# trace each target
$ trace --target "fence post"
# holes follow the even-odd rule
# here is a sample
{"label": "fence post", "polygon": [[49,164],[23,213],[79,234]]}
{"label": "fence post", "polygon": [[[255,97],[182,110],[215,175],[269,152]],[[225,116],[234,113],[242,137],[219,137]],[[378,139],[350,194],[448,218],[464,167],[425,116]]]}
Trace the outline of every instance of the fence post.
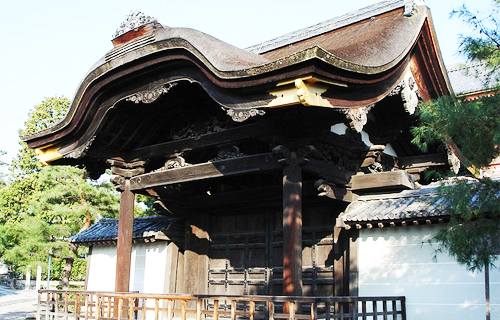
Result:
{"label": "fence post", "polygon": [[39,290],[41,287],[41,282],[42,268],[43,267],[39,266],[37,268],[36,282],[36,286],[35,290]]}
{"label": "fence post", "polygon": [[219,300],[214,300],[214,320],[218,320],[218,312],[219,304]]}
{"label": "fence post", "polygon": [[201,320],[202,314],[202,300],[199,298],[197,298],[196,311],[196,318],[197,320]]}

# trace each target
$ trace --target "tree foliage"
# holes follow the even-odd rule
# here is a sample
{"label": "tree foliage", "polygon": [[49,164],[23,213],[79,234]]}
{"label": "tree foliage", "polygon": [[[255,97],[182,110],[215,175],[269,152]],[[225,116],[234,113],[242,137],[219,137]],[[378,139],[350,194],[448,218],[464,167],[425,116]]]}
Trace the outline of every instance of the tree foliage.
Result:
{"label": "tree foliage", "polygon": [[460,101],[454,97],[446,96],[420,105],[417,114],[420,119],[420,125],[411,129],[414,136],[413,142],[420,146],[422,150],[426,151],[429,144],[437,142],[447,144],[451,141],[457,144],[466,159],[479,168],[489,165],[493,159],[500,155],[500,132],[500,95],[482,97],[471,101]]}
{"label": "tree foliage", "polygon": [[[470,61],[481,61],[494,71],[490,74],[495,76],[500,64],[500,25],[498,20],[500,16],[500,0],[495,0],[489,10],[481,12],[475,12],[471,11],[464,5],[458,9],[451,12],[450,16],[460,18],[472,28],[472,34],[467,36],[461,35],[460,52],[466,56]],[[498,80],[498,78],[493,76],[492,81]]]}
{"label": "tree foliage", "polygon": [[[71,246],[66,239],[101,217],[117,217],[119,208],[119,195],[109,182],[97,182],[89,179],[84,169],[67,166],[42,166],[36,159],[36,155],[25,143],[21,142],[22,147],[11,166],[12,181],[0,189],[0,255],[13,273],[25,272],[29,265],[33,275],[37,265],[41,265],[46,269],[50,249],[59,248],[57,253],[61,258],[78,256],[82,253],[80,249]],[[18,132],[22,135],[29,134],[48,128],[63,117],[70,103],[68,99],[60,97],[46,99],[31,111],[23,129]]]}
{"label": "tree foliage", "polygon": [[[429,143],[439,142],[450,147],[466,167],[479,168],[487,166],[500,154],[500,101],[498,69],[500,68],[500,27],[499,23],[500,13],[500,0],[495,0],[491,9],[486,13],[469,11],[465,5],[451,13],[452,16],[458,16],[472,27],[472,34],[468,36],[461,36],[460,52],[470,61],[484,65],[489,72],[485,79],[484,87],[492,90],[494,95],[484,96],[472,101],[461,101],[456,97],[444,97],[421,105],[419,109],[420,125],[412,129],[415,143],[425,150]],[[489,287],[489,269],[498,258],[500,251],[500,181],[494,181],[488,178],[461,178],[447,184],[443,183],[439,191],[446,201],[450,217],[450,224],[438,232],[434,238],[441,246],[438,250],[447,252],[470,270],[484,270],[485,278],[486,320],[490,318]],[[470,170],[477,176],[477,170]]]}
{"label": "tree foliage", "polygon": [[[36,106],[29,112],[28,117],[24,124],[24,127],[18,131],[20,136],[36,133],[37,132],[48,128],[60,121],[65,115],[69,107],[70,103],[69,99],[62,97],[49,97]],[[40,162],[36,160],[36,155],[34,151],[28,147],[26,143],[21,141],[20,144],[21,148],[18,154],[13,160],[11,170],[15,176],[23,177],[30,174],[39,172],[44,167]]]}
{"label": "tree foliage", "polygon": [[[7,183],[7,178],[5,173],[4,172],[0,171],[0,182],[0,188],[5,186]],[[7,163],[4,162],[0,160],[0,170],[1,170],[2,170],[3,167],[7,166]],[[3,154],[4,155],[7,153],[4,151],[0,150],[0,158]]]}
{"label": "tree foliage", "polygon": [[500,253],[500,230],[499,226],[500,216],[500,183],[488,179],[484,179],[480,181],[468,179],[460,179],[453,182],[452,186],[444,184],[439,189],[441,194],[448,202],[448,210],[452,212],[452,218],[448,227],[440,230],[434,239],[441,244],[441,251],[446,251],[455,257],[456,261],[472,271],[479,270],[494,264]]}

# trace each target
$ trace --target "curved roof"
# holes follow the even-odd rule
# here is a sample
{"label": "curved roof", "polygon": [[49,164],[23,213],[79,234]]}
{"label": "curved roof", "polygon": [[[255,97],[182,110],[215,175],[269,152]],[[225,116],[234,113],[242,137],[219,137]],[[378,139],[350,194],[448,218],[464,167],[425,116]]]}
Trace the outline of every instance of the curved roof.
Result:
{"label": "curved roof", "polygon": [[428,9],[424,6],[416,8],[411,14],[405,15],[403,1],[394,0],[378,3],[373,5],[324,22],[311,27],[294,32],[249,48],[251,52],[258,53],[271,60],[275,60],[315,45],[320,47],[336,57],[339,61],[343,61],[343,65],[352,70],[363,73],[371,73],[380,72],[395,65],[413,46],[425,19],[428,15]]}
{"label": "curved roof", "polygon": [[[272,108],[292,105],[321,106],[342,111],[352,108],[371,107],[391,93],[409,71],[415,74],[415,80],[423,98],[427,99],[450,93],[450,88],[440,55],[428,8],[415,4],[419,1],[390,0],[268,42],[248,50],[240,49],[196,30],[164,27],[155,22],[135,28],[113,40],[115,47],[97,62],[81,83],[66,117],[51,128],[22,138],[32,148],[37,148],[49,163],[62,157],[77,159],[83,157],[106,122],[106,117],[116,110],[117,105],[130,101],[147,104],[180,88],[190,94],[178,94],[177,98],[198,95],[203,92],[236,121],[242,121],[250,117],[268,112]],[[177,100],[170,104],[180,109],[183,101]],[[100,155],[107,159],[113,155]],[[173,85],[183,84],[171,90]],[[308,96],[304,97],[304,89]]]}

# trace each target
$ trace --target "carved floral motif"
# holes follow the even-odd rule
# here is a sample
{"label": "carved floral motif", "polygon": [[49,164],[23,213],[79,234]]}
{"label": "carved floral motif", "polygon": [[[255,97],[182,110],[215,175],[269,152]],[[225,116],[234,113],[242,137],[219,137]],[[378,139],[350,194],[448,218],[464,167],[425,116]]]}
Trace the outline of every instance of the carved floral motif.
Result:
{"label": "carved floral motif", "polygon": [[65,155],[65,158],[69,158],[78,159],[84,156],[87,152],[94,141],[95,140],[95,136],[93,136],[93,137],[80,146],[76,148],[71,152],[69,154]]}
{"label": "carved floral motif", "polygon": [[135,10],[137,11],[131,11],[126,17],[126,21],[122,22],[118,28],[113,36],[113,40],[114,39],[130,31],[147,24],[153,22],[157,22],[156,18],[146,15],[142,12]]}
{"label": "carved floral motif", "polygon": [[126,101],[130,101],[135,103],[137,104],[142,102],[148,104],[153,102],[157,100],[162,94],[166,94],[172,88],[178,84],[176,83],[167,83],[167,84],[160,86],[148,91],[139,92],[139,93],[132,95],[126,98]]}
{"label": "carved floral motif", "polygon": [[265,111],[256,109],[240,109],[234,110],[236,109],[227,108],[229,109],[226,109],[227,114],[236,122],[242,122],[252,117],[259,115],[261,115],[261,116],[265,114]]}
{"label": "carved floral motif", "polygon": [[229,147],[218,150],[217,155],[218,156],[210,161],[218,161],[236,158],[243,156],[243,152],[242,154],[237,146],[232,146],[230,147]]}

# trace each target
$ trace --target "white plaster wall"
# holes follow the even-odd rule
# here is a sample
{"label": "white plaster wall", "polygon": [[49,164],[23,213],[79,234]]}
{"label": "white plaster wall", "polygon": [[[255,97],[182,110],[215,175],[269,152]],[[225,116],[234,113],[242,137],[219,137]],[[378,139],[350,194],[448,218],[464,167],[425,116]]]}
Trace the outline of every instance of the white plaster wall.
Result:
{"label": "white plaster wall", "polygon": [[[133,244],[131,259],[131,267],[130,290],[142,293],[165,293],[165,270],[168,258],[167,242],[163,241],[158,241],[153,243],[137,244]],[[87,286],[87,290],[94,291],[114,291],[115,285],[116,257],[116,246],[94,246],[92,252],[90,260]]]}
{"label": "white plaster wall", "polygon": [[114,291],[115,287],[116,256],[116,246],[93,246],[88,268],[87,290],[92,291]]}
{"label": "white plaster wall", "polygon": [[165,270],[167,263],[167,242],[163,241],[159,241],[154,243],[136,244],[133,247],[133,251],[131,283],[131,290],[143,293],[164,293],[165,283]]}
{"label": "white plaster wall", "polygon": [[[457,319],[484,319],[485,315],[484,298],[484,274],[468,272],[465,266],[458,265],[453,259],[444,253],[439,253],[434,260],[437,244],[430,245],[428,241],[440,226],[426,226],[398,227],[366,229],[360,230],[359,247],[359,296],[406,296],[407,316],[408,320],[424,319],[428,320]],[[491,319],[500,319],[500,270],[492,269],[490,273],[491,305],[492,309]]]}

